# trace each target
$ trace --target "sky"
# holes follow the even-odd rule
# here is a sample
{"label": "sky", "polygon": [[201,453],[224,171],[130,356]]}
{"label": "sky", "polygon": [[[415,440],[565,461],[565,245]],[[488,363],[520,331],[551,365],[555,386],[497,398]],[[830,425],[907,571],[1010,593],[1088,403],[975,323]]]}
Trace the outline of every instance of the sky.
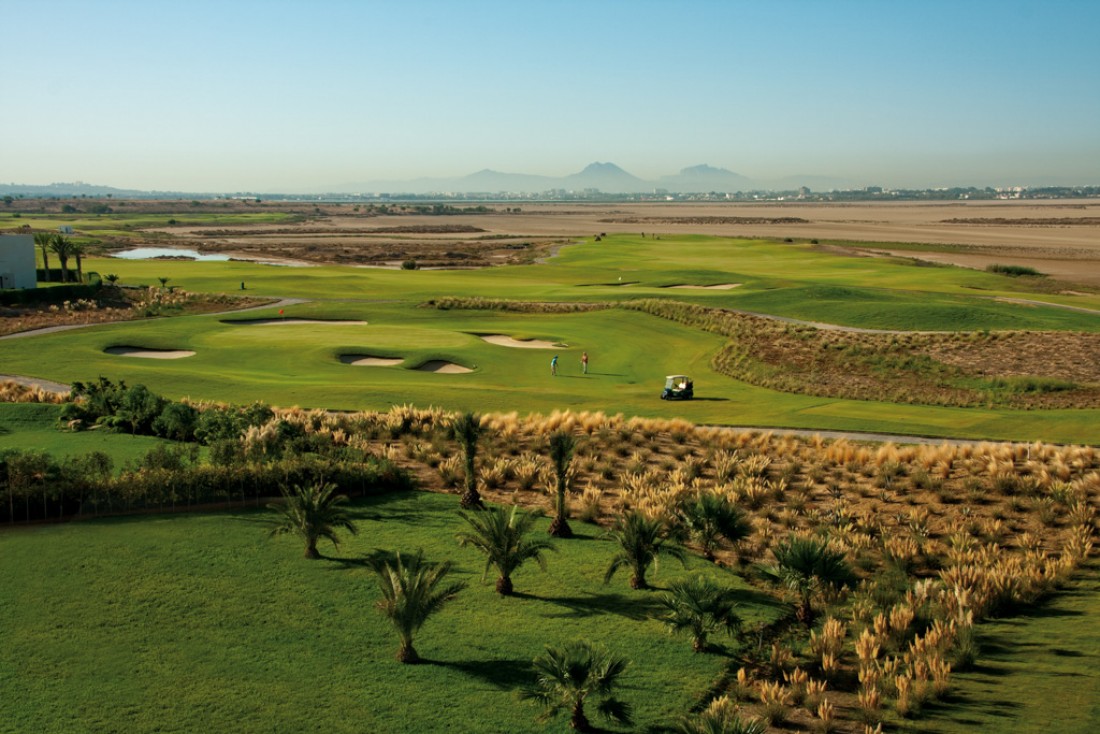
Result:
{"label": "sky", "polygon": [[792,176],[824,176],[889,187],[1100,184],[1100,3],[1093,0],[1030,1],[730,0],[355,1],[208,0],[0,0],[4,31],[0,46],[0,183],[84,182],[126,188],[200,192],[322,192],[371,181],[463,176],[482,169],[553,176],[572,174],[594,161],[610,161],[647,180],[705,162],[764,182]]}

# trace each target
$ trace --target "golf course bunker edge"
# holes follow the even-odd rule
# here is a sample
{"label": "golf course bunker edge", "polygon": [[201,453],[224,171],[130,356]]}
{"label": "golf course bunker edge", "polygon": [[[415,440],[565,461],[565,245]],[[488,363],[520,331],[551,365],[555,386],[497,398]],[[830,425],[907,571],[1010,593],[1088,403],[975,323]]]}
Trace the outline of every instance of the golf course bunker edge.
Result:
{"label": "golf course bunker edge", "polygon": [[222,319],[221,322],[229,325],[250,326],[295,325],[334,325],[338,326],[357,325],[365,325],[369,322],[362,320],[322,319],[270,317],[266,318],[240,319]]}
{"label": "golf course bunker edge", "polygon": [[103,350],[107,354],[117,356],[135,357],[153,359],[176,359],[194,356],[196,352],[189,350],[163,350],[140,347],[128,346],[111,346]]}
{"label": "golf course bunker edge", "polygon": [[376,367],[395,366],[400,364],[405,361],[403,357],[384,357],[366,354],[341,354],[339,357],[340,362],[347,365],[356,366],[367,366]]}
{"label": "golf course bunker edge", "polygon": [[413,368],[418,371],[440,374],[463,374],[470,373],[474,370],[459,364],[445,360],[428,360]]}
{"label": "golf course bunker edge", "polygon": [[510,336],[499,334],[477,334],[482,340],[491,344],[512,348],[537,349],[550,349],[563,347],[563,345],[545,340],[533,339],[517,339]]}

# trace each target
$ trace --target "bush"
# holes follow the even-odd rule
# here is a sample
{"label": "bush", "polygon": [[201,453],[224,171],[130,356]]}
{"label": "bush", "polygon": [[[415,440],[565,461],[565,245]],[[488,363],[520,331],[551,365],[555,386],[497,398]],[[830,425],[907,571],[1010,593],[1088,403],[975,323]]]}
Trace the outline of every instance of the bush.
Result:
{"label": "bush", "polygon": [[409,259],[402,262],[401,269],[406,270],[417,270],[419,266],[418,265],[417,261],[413,259]]}
{"label": "bush", "polygon": [[1034,276],[1043,277],[1046,275],[1030,267],[1015,265],[992,264],[986,267],[986,271],[992,273],[1005,275],[1010,277],[1029,276]]}

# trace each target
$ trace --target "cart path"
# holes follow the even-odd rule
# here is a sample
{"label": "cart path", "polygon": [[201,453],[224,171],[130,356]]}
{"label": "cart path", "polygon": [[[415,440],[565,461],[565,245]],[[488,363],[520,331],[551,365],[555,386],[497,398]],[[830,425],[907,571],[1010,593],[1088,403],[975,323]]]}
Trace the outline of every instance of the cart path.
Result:
{"label": "cart path", "polygon": [[[149,319],[124,319],[124,320],[82,324],[74,324],[44,327],[0,336],[0,340],[14,339],[72,330],[144,321]],[[311,299],[293,298],[284,298],[269,304],[202,314],[195,314],[205,316],[220,316],[273,308],[282,308],[307,302]]]}

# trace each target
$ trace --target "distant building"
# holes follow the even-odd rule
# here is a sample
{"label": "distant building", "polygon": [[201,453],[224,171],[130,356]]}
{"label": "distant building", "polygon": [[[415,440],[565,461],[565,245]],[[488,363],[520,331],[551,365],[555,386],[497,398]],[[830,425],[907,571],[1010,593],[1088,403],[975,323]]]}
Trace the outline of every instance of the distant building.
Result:
{"label": "distant building", "polygon": [[70,235],[74,234],[74,228],[70,225],[61,225],[58,229],[61,234]]}
{"label": "distant building", "polygon": [[18,289],[35,288],[37,284],[35,244],[32,235],[1,235],[0,240],[0,289]]}

